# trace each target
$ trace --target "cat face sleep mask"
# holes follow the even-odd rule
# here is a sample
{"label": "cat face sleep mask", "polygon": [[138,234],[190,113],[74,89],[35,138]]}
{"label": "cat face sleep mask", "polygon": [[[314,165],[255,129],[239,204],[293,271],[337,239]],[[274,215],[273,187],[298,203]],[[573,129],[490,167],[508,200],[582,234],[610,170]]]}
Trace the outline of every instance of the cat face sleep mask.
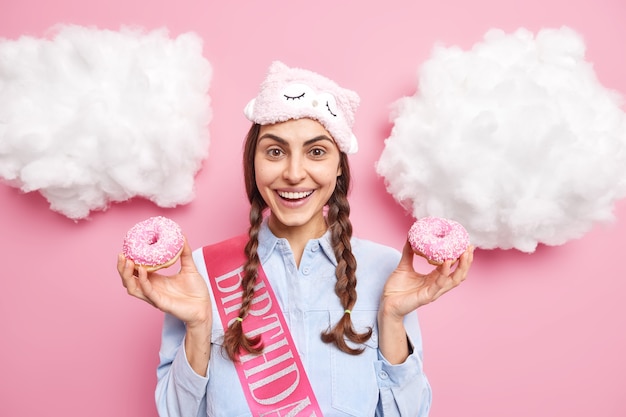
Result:
{"label": "cat face sleep mask", "polygon": [[271,65],[265,79],[261,84],[259,94],[247,104],[244,110],[245,116],[251,121],[262,125],[278,123],[293,119],[310,118],[319,121],[332,136],[340,150],[348,154],[356,153],[358,149],[357,141],[352,131],[355,115],[360,99],[356,92],[342,88],[331,80],[311,71],[297,68],[291,68],[279,61],[275,61]]}

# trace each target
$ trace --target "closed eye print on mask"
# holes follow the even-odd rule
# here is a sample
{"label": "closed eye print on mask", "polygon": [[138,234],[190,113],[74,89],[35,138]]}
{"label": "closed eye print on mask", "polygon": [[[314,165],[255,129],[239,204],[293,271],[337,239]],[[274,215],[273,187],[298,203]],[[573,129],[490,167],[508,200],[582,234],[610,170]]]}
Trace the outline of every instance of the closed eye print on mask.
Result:
{"label": "closed eye print on mask", "polygon": [[304,103],[306,99],[311,99],[314,94],[313,90],[308,86],[304,84],[294,83],[295,84],[290,84],[285,87],[282,93],[286,100],[287,101],[301,102]]}
{"label": "closed eye print on mask", "polygon": [[328,112],[332,117],[337,117],[338,113],[337,108],[337,104],[334,96],[327,92],[322,92],[317,94],[308,86],[304,84],[294,83],[286,86],[282,93],[283,96],[289,104],[299,107],[311,107],[315,108],[319,111],[323,111],[319,106],[324,106],[326,112]]}

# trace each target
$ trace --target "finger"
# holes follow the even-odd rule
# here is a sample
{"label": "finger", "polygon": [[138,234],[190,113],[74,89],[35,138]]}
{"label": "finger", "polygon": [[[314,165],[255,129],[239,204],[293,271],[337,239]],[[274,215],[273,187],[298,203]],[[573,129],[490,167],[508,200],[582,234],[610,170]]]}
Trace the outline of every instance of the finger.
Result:
{"label": "finger", "polygon": [[145,275],[147,274],[143,267],[136,268],[134,262],[130,261],[132,260],[125,259],[122,273],[121,273],[123,284],[126,289],[128,294],[136,298],[146,301],[148,301],[140,285],[139,286],[138,276],[140,272],[139,270],[143,270]]}
{"label": "finger", "polygon": [[470,247],[463,253],[459,259],[458,265],[452,275],[452,279],[456,285],[460,285],[467,277],[473,258],[473,252],[474,248]]}
{"label": "finger", "polygon": [[452,265],[458,262],[461,263],[461,259],[460,259],[463,255],[457,260],[451,261],[446,261],[441,267],[441,275],[437,278],[437,283],[439,287],[435,295],[435,299],[459,285],[465,278],[466,274],[466,270],[457,266],[457,268],[452,272]]}
{"label": "finger", "polygon": [[119,253],[117,259],[117,269],[119,274],[122,275],[123,271],[125,266],[126,260],[125,256],[121,253]]}
{"label": "finger", "polygon": [[118,271],[122,280],[123,285],[127,288],[129,284],[132,284],[134,279],[134,273],[135,267],[134,263],[130,260],[125,258],[121,253],[118,257]]}
{"label": "finger", "polygon": [[454,270],[455,274],[458,274],[458,277],[461,277],[461,280],[465,280],[469,271],[470,266],[471,266],[474,259],[474,247],[470,246],[463,254],[459,259],[459,264],[455,271]]}
{"label": "finger", "polygon": [[[460,256],[458,260],[445,262],[441,265],[437,267],[433,273],[437,272],[439,274],[431,284],[431,288],[433,296],[431,301],[434,301],[444,294],[462,283],[466,279],[469,268],[473,259],[473,253],[474,247],[470,247]],[[458,264],[454,271],[450,273],[453,264],[458,262]]]}
{"label": "finger", "polygon": [[137,268],[137,275],[135,279],[137,285],[138,293],[142,294],[137,298],[140,298],[154,306],[156,306],[156,302],[158,297],[158,293],[154,289],[151,282],[148,278],[148,273],[146,269],[142,266]]}
{"label": "finger", "polygon": [[436,267],[436,270],[441,276],[448,277],[450,274],[451,269],[454,262],[455,261],[447,260],[443,262],[443,263]]}

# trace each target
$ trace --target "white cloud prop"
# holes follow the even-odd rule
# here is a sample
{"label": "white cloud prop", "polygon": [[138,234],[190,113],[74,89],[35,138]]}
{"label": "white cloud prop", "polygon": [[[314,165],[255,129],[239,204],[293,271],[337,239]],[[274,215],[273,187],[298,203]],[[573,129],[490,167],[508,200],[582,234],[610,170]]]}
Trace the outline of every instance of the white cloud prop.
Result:
{"label": "white cloud prop", "polygon": [[613,219],[614,202],[626,194],[626,117],[621,108],[621,97],[600,84],[590,63],[585,61],[585,46],[581,36],[571,29],[566,27],[559,29],[543,29],[535,35],[523,28],[510,35],[494,28],[469,50],[438,45],[419,71],[419,87],[414,96],[401,98],[395,103],[391,119],[395,123],[377,164],[377,171],[385,180],[388,191],[417,218],[429,215],[451,218],[465,224],[475,245],[485,249],[499,248],[533,252],[538,244],[559,245],[585,234],[595,222],[605,222]]}
{"label": "white cloud prop", "polygon": [[72,219],[86,218],[91,210],[104,210],[113,202],[121,202],[139,195],[165,208],[188,203],[194,198],[194,178],[208,154],[209,142],[208,126],[211,116],[208,92],[212,71],[210,64],[202,55],[202,40],[192,32],[170,39],[165,28],[148,32],[124,27],[119,31],[101,30],[76,26],[59,26],[50,40],[28,37],[0,41],[0,176],[9,184],[26,192],[38,191],[50,202],[50,208]]}

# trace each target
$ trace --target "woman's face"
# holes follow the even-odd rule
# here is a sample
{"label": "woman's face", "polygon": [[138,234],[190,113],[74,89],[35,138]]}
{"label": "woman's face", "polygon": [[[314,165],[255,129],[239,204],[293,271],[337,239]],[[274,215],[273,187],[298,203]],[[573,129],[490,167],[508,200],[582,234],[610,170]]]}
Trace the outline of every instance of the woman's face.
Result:
{"label": "woman's face", "polygon": [[326,229],[323,209],[334,191],[337,179],[341,175],[340,162],[340,152],[331,136],[319,122],[306,118],[302,118],[260,127],[255,156],[255,167],[256,185],[271,212],[269,223],[270,228],[278,237],[286,237],[297,230],[308,233],[313,237],[319,237]]}

